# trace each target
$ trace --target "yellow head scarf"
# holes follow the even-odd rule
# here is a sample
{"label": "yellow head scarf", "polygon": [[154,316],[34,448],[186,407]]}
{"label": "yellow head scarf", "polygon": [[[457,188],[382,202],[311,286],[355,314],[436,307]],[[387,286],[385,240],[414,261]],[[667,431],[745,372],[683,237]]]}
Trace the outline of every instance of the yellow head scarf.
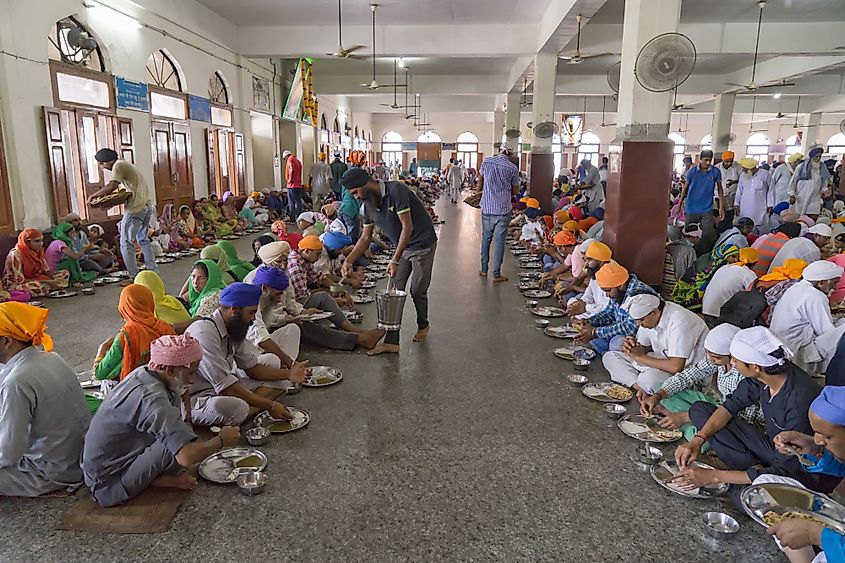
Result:
{"label": "yellow head scarf", "polygon": [[134,279],[134,284],[145,286],[152,292],[155,303],[155,314],[158,319],[172,324],[184,322],[191,319],[190,315],[180,301],[174,297],[165,293],[165,287],[163,282],[159,275],[152,271],[146,270],[140,272]]}
{"label": "yellow head scarf", "polygon": [[747,247],[740,249],[739,254],[739,260],[733,264],[736,265],[741,265],[743,266],[757,262],[759,259],[759,252],[755,249]]}
{"label": "yellow head scarf", "polygon": [[46,327],[45,323],[49,314],[49,310],[18,302],[0,303],[0,336],[6,336],[22,342],[28,342],[35,346],[42,346],[48,352],[53,349],[53,339],[44,332]]}
{"label": "yellow head scarf", "polygon": [[793,258],[791,259],[787,259],[782,266],[776,267],[769,273],[760,277],[760,281],[784,281],[790,279],[798,279],[802,276],[803,270],[807,267],[807,262],[801,259]]}

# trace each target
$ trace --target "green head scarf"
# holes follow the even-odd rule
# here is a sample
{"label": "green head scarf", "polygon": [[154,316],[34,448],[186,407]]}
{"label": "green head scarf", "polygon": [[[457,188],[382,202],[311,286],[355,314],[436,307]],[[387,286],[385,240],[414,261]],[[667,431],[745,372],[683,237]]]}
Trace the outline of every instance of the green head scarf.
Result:
{"label": "green head scarf", "polygon": [[250,262],[240,259],[234,246],[229,241],[223,240],[217,242],[216,245],[225,253],[228,263],[231,267],[232,272],[238,277],[239,281],[242,281],[247,274],[255,268]]}
{"label": "green head scarf", "polygon": [[[214,261],[221,273],[226,272],[231,272],[233,276],[235,275],[228,261],[226,253],[219,247],[215,245],[203,247],[200,255],[202,259]],[[223,281],[224,286],[231,282]]]}
{"label": "green head scarf", "polygon": [[194,267],[201,264],[205,267],[208,273],[208,280],[202,291],[197,292],[192,283],[188,282],[189,294],[189,301],[190,303],[189,312],[193,317],[205,297],[223,289],[225,286],[221,279],[221,273],[217,265],[211,260],[203,259],[195,263]]}
{"label": "green head scarf", "polygon": [[60,240],[64,242],[68,245],[71,245],[71,241],[67,234],[73,227],[70,223],[59,223],[52,231],[52,237],[55,239]]}

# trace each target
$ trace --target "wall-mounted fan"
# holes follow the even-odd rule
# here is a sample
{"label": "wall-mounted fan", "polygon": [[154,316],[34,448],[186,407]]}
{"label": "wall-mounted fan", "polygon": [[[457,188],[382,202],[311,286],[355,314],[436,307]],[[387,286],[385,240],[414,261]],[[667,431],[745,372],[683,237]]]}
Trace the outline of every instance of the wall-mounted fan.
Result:
{"label": "wall-mounted fan", "polygon": [[722,135],[718,140],[720,144],[725,146],[729,146],[735,142],[737,138],[735,133],[731,132]]}
{"label": "wall-mounted fan", "polygon": [[551,121],[543,121],[532,127],[531,130],[536,138],[541,139],[549,139],[559,132],[559,126],[555,123]]}
{"label": "wall-mounted fan", "polygon": [[362,60],[366,58],[364,56],[353,54],[357,51],[365,47],[362,45],[358,45],[347,48],[343,48],[342,29],[342,8],[341,4],[342,0],[338,0],[338,49],[334,52],[327,55],[343,59],[355,59]]}
{"label": "wall-mounted fan", "polygon": [[612,91],[617,94],[619,93],[620,82],[621,76],[621,61],[611,66],[607,73],[607,81]]}
{"label": "wall-mounted fan", "polygon": [[636,59],[634,70],[635,77],[640,85],[647,90],[654,92],[665,92],[676,89],[688,79],[696,63],[696,50],[694,45],[688,37],[679,33],[666,33],[657,36],[650,40],[641,50]]}

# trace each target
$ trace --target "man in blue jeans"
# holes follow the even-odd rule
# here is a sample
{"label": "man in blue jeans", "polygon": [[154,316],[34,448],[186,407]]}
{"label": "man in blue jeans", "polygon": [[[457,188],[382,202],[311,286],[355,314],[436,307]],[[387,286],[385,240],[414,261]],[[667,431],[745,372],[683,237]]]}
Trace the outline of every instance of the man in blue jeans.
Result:
{"label": "man in blue jeans", "polygon": [[497,155],[484,159],[479,170],[478,188],[482,193],[481,203],[482,223],[481,269],[478,274],[486,277],[488,273],[490,248],[495,237],[496,245],[493,262],[493,282],[506,282],[508,278],[501,274],[501,270],[508,227],[511,219],[512,199],[519,187],[519,169],[514,161],[513,148],[508,142],[501,144],[500,151]]}
{"label": "man in blue jeans", "polygon": [[716,239],[716,231],[713,211],[714,195],[718,194],[718,219],[721,223],[725,216],[725,200],[721,180],[722,176],[718,169],[712,166],[713,150],[703,150],[700,154],[700,160],[697,166],[692,167],[686,172],[680,198],[680,203],[684,209],[687,225],[695,223],[700,224],[703,235],[696,247],[699,257],[711,250]]}
{"label": "man in blue jeans", "polygon": [[135,241],[139,245],[143,253],[147,270],[158,272],[149,237],[149,229],[152,216],[155,211],[150,198],[148,185],[140,172],[132,163],[118,158],[118,154],[112,149],[104,148],[95,153],[95,158],[101,166],[111,172],[111,178],[104,188],[89,196],[89,202],[95,198],[112,193],[121,186],[133,194],[124,205],[124,213],[120,225],[120,248],[124,263],[132,280],[138,274],[138,267],[135,252]]}

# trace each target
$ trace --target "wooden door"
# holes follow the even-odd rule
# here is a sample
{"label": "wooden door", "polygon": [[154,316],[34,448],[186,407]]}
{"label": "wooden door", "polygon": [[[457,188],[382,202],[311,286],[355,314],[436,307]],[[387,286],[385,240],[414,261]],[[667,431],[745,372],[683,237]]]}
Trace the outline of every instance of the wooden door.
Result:
{"label": "wooden door", "polygon": [[120,156],[120,158],[129,162],[135,164],[135,149],[133,123],[131,119],[119,117],[115,119],[116,125],[115,131],[116,135],[116,150]]}
{"label": "wooden door", "polygon": [[190,126],[186,123],[172,122],[172,133],[173,149],[171,153],[173,158],[172,169],[176,174],[174,183],[175,193],[175,202],[177,209],[181,204],[190,206],[194,195],[191,159],[191,151]]}
{"label": "wooden door", "polygon": [[217,130],[213,128],[206,129],[207,152],[208,174],[208,194],[216,194],[219,198],[222,195],[219,188],[218,182],[217,159]]}
{"label": "wooden door", "polygon": [[175,170],[173,170],[172,139],[170,122],[151,121],[152,141],[152,151],[154,171],[154,180],[157,205],[160,211],[167,203],[175,203]]}
{"label": "wooden door", "polygon": [[245,182],[245,149],[244,138],[242,134],[229,133],[232,135],[234,147],[234,177],[236,181],[236,191],[232,191],[236,195],[247,195],[247,188]]}
{"label": "wooden door", "polygon": [[3,139],[2,124],[0,124],[0,235],[6,235],[11,234],[14,230],[14,222],[11,205],[10,192],[10,185],[8,180],[6,160],[5,156]]}
{"label": "wooden door", "polygon": [[72,212],[71,201],[71,190],[75,189],[72,184],[71,161],[69,148],[69,143],[66,143],[67,132],[62,123],[62,110],[50,107],[43,107],[50,173],[53,196],[53,221]]}

